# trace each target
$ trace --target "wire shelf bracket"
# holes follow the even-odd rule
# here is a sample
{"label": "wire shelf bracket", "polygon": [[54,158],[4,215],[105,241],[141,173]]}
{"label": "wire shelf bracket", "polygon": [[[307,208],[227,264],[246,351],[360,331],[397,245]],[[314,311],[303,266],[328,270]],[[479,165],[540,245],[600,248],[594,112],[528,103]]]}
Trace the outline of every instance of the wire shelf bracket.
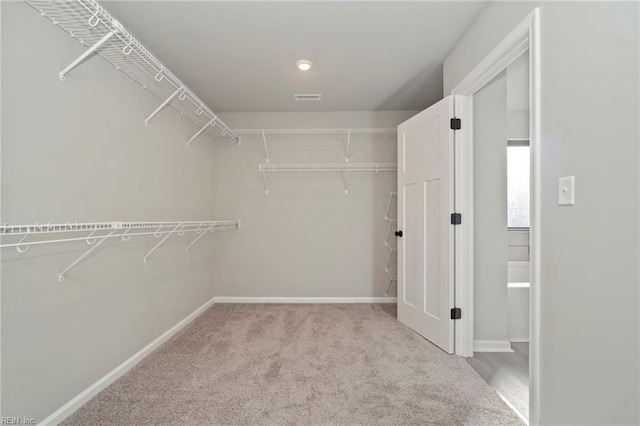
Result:
{"label": "wire shelf bracket", "polygon": [[393,199],[393,198],[397,196],[397,193],[395,192],[389,192],[388,195],[388,200],[386,209],[385,214],[385,220],[391,220],[389,215],[390,209]]}
{"label": "wire shelf bracket", "polygon": [[396,281],[397,281],[397,274],[390,274],[389,281],[389,283],[385,292],[385,296],[387,296],[389,295],[389,291],[393,282]]}
{"label": "wire shelf bracket", "polygon": [[397,248],[387,247],[388,249],[387,259],[385,269],[385,271],[387,274],[391,274],[392,273],[390,269],[390,263],[393,256],[393,255],[397,253]]}
{"label": "wire shelf bracket", "polygon": [[143,259],[143,263],[146,263],[150,255],[162,245],[172,234],[176,232],[180,233],[180,229],[184,228],[184,223],[180,223],[177,225],[161,239],[161,241],[155,246],[145,255]]}
{"label": "wire shelf bracket", "polygon": [[[67,267],[60,272],[58,276],[58,281],[64,281],[66,273],[68,272],[99,248],[102,244],[108,240],[108,238],[112,236],[116,232],[115,230],[110,232],[110,233],[103,237],[98,241],[93,243],[91,247],[83,254]],[[89,240],[86,241],[89,242]]]}
{"label": "wire shelf bracket", "polygon": [[349,162],[350,143],[351,141],[351,130],[348,130],[347,135],[347,140],[345,152],[345,162]]}
{"label": "wire shelf bracket", "polygon": [[348,170],[344,172],[344,178],[345,194],[348,194],[349,185],[350,175],[352,174]]}
{"label": "wire shelf bracket", "polygon": [[207,232],[211,232],[212,233],[216,231],[217,230],[224,232],[231,229],[237,229],[240,225],[238,220],[237,227],[233,226],[223,226],[219,228],[217,228],[213,226],[207,229],[199,231],[194,231],[201,234],[193,240],[186,248],[186,252],[188,252],[191,247],[204,236]]}
{"label": "wire shelf bracket", "polygon": [[188,148],[192,141],[196,139],[199,135],[206,131],[210,126],[215,126],[216,120],[215,118],[211,120],[195,134],[185,143]]}
{"label": "wire shelf bracket", "polygon": [[175,98],[178,94],[184,90],[184,88],[179,88],[169,97],[154,111],[145,119],[145,125],[148,126],[150,120],[155,116]]}
{"label": "wire shelf bracket", "polygon": [[215,228],[213,226],[203,230],[195,230],[196,234],[200,234],[186,247],[185,251],[188,252],[191,247],[204,236],[208,232],[214,232]]}
{"label": "wire shelf bracket", "polygon": [[265,190],[265,194],[269,194],[269,189],[267,180],[266,175],[266,171],[264,170],[259,170],[262,172],[263,182]]}
{"label": "wire shelf bracket", "polygon": [[103,38],[98,41],[75,60],[65,68],[59,73],[59,79],[64,82],[66,74],[77,66],[93,53],[101,46],[109,40],[115,33],[113,31],[109,31]]}
{"label": "wire shelf bracket", "polygon": [[262,136],[265,152],[265,156],[267,164],[268,163],[270,162],[268,149],[267,144],[267,140],[266,135],[264,130],[262,130]]}
{"label": "wire shelf bracket", "polygon": [[390,247],[389,240],[389,238],[391,234],[391,230],[396,223],[396,222],[391,221],[387,221],[387,229],[385,241],[385,247]]}

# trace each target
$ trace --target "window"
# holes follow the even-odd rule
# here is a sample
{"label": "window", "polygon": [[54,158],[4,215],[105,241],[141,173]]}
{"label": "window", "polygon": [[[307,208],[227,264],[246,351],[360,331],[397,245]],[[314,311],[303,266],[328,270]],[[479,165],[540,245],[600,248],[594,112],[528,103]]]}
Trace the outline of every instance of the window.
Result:
{"label": "window", "polygon": [[508,204],[508,228],[529,228],[530,224],[530,149],[528,141],[513,141],[509,140],[507,148],[507,172]]}

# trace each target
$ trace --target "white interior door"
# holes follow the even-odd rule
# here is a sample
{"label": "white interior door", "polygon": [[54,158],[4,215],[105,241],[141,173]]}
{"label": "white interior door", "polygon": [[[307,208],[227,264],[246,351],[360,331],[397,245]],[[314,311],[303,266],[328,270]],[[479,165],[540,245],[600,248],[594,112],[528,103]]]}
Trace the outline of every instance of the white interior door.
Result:
{"label": "white interior door", "polygon": [[398,320],[449,353],[453,353],[453,322],[450,315],[454,300],[453,261],[453,227],[449,218],[453,211],[453,132],[449,122],[453,115],[453,97],[449,96],[398,126],[398,234]]}

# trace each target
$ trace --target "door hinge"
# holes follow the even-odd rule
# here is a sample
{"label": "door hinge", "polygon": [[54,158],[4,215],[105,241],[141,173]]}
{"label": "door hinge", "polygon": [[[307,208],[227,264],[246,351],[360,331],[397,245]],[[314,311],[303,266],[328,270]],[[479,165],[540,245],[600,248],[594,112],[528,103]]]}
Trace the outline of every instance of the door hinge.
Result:
{"label": "door hinge", "polygon": [[459,213],[452,213],[451,216],[451,224],[454,225],[460,225],[462,222],[462,215]]}
{"label": "door hinge", "polygon": [[450,121],[450,126],[452,130],[457,130],[461,129],[461,119],[459,118],[451,118]]}
{"label": "door hinge", "polygon": [[451,308],[451,320],[456,320],[461,319],[461,308]]}

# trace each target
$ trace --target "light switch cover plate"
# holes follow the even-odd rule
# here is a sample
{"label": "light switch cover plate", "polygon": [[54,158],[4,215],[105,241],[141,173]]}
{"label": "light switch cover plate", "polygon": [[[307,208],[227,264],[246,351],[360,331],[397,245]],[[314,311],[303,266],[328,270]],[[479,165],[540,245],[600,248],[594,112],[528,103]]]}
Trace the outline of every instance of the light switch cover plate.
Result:
{"label": "light switch cover plate", "polygon": [[559,178],[558,195],[558,205],[563,206],[571,205],[575,205],[575,176],[565,177]]}

